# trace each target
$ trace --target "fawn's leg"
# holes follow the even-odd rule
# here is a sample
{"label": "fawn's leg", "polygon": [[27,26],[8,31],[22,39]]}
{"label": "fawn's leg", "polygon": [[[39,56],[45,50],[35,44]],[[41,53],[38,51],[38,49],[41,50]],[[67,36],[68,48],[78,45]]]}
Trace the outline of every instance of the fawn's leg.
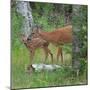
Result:
{"label": "fawn's leg", "polygon": [[63,58],[62,47],[58,47],[57,58],[57,63],[59,60],[59,56],[61,56],[61,61],[63,64]]}
{"label": "fawn's leg", "polygon": [[30,50],[30,64],[32,65],[35,53],[35,49],[31,49],[33,50]]}
{"label": "fawn's leg", "polygon": [[35,54],[35,50],[30,50],[30,63],[27,68],[27,69],[29,72],[30,74],[33,70],[32,63],[33,63],[33,59]]}

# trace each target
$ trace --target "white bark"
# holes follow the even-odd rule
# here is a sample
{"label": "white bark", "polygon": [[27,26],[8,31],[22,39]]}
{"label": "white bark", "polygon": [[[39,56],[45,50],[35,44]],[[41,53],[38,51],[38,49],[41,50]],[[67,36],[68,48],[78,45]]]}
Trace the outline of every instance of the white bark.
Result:
{"label": "white bark", "polygon": [[23,1],[17,1],[16,4],[17,12],[21,14],[24,18],[22,26],[22,33],[26,35],[28,37],[31,33],[32,29],[31,31],[32,24],[33,26],[33,21],[32,12],[29,2]]}

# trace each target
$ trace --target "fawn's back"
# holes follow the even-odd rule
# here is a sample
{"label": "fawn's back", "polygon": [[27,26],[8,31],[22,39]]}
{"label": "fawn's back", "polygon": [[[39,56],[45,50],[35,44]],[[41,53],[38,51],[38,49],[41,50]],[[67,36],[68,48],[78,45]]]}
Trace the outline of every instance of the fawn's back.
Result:
{"label": "fawn's back", "polygon": [[28,49],[33,49],[40,48],[47,47],[49,43],[46,41],[42,39],[37,37],[38,38],[32,38],[32,40],[28,40],[26,36],[23,36],[22,39],[23,43],[25,44]]}

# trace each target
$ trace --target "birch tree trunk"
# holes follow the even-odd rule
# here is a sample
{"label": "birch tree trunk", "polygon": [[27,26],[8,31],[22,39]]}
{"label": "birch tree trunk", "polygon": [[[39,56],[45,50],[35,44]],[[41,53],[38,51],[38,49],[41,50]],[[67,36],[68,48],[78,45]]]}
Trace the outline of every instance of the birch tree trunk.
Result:
{"label": "birch tree trunk", "polygon": [[28,37],[31,33],[32,31],[31,27],[32,29],[33,22],[32,11],[30,5],[30,3],[25,1],[17,1],[16,4],[17,12],[23,16],[24,18],[23,23],[21,28],[22,32],[20,32]]}
{"label": "birch tree trunk", "polygon": [[82,20],[79,20],[83,18],[80,17],[80,7],[82,6],[78,5],[74,5],[73,8],[73,15],[72,19],[73,29],[73,53],[72,57],[73,55],[72,60],[72,66],[75,71],[76,69],[77,75],[78,77],[80,66],[80,43],[79,39],[78,34],[81,28],[80,24],[83,22],[79,22]]}

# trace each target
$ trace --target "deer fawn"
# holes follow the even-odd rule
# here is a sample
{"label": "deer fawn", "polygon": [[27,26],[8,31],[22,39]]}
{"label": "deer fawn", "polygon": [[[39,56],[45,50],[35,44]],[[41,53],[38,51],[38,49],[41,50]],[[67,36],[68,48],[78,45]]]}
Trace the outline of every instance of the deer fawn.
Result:
{"label": "deer fawn", "polygon": [[27,39],[29,38],[24,35],[22,35],[22,41],[26,46],[28,49],[30,53],[30,59],[31,57],[30,61],[31,59],[31,64],[32,66],[32,62],[35,54],[35,50],[38,48],[42,48],[44,50],[45,56],[45,60],[44,60],[45,62],[48,56],[48,54],[50,54],[52,62],[53,62],[53,55],[49,49],[48,48],[49,43],[46,41],[40,38],[32,38],[31,40]]}
{"label": "deer fawn", "polygon": [[41,31],[41,28],[39,27],[37,27],[37,30],[33,30],[33,34],[32,32],[33,36],[39,36],[37,37],[41,38],[49,43],[51,43],[58,47],[57,58],[57,62],[59,59],[60,54],[61,56],[61,61],[63,64],[63,58],[62,49],[62,45],[69,43],[72,43],[72,25],[70,25],[60,28],[57,29],[51,32],[47,32]]}

